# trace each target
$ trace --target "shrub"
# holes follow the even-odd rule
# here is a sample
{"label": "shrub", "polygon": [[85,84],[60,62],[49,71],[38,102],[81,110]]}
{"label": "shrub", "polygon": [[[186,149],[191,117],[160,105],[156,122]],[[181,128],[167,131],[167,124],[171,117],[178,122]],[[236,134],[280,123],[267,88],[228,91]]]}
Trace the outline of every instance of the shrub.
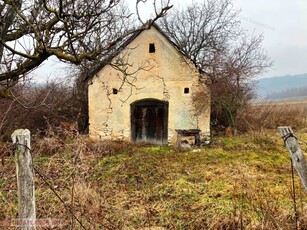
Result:
{"label": "shrub", "polygon": [[0,97],[0,137],[4,140],[8,140],[11,134],[15,129],[22,128],[27,128],[34,134],[46,135],[48,127],[60,127],[64,124],[78,124],[77,131],[86,131],[87,121],[87,112],[83,109],[87,106],[86,101],[80,99],[82,96],[77,96],[78,92],[74,84],[67,81],[58,82],[54,81],[41,85],[34,84],[33,82],[27,81],[16,85],[10,89],[10,97]]}

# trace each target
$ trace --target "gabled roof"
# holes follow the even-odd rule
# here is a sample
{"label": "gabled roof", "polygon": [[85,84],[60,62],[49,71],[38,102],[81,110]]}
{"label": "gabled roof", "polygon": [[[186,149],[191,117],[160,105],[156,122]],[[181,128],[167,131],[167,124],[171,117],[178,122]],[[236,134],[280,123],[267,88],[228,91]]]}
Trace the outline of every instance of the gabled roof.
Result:
{"label": "gabled roof", "polygon": [[179,53],[183,56],[192,61],[200,73],[203,73],[203,71],[199,69],[195,63],[183,53],[179,47],[170,39],[168,35],[165,34],[159,26],[155,23],[154,22],[151,26],[140,29],[135,32],[124,42],[109,56],[102,60],[100,64],[98,64],[96,68],[95,68],[88,74],[84,80],[85,81],[87,81],[93,78],[103,67],[107,65],[118,55],[123,51],[125,47],[126,47],[137,37],[145,30],[149,29],[152,27],[154,27],[159,33],[165,37],[168,42],[172,44]]}

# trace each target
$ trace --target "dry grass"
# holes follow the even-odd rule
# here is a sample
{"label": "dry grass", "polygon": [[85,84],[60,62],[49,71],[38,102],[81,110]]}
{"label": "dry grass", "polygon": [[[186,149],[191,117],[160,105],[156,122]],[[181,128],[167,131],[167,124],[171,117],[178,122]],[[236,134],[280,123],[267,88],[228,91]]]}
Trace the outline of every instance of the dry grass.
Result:
{"label": "dry grass", "polygon": [[[72,209],[87,229],[292,229],[294,222],[289,155],[276,134],[272,137],[258,138],[247,136],[219,139],[213,146],[201,148],[201,151],[175,152],[172,148],[153,146],[136,146],[121,142],[97,142],[78,135],[69,138],[55,150],[56,137],[43,139],[34,143],[33,152],[35,167],[42,171],[59,194]],[[62,224],[60,228],[67,229],[73,227],[80,228],[46,184],[36,174],[36,188],[37,218],[44,218],[60,219]],[[13,158],[7,156],[0,171],[0,220],[16,218],[17,214],[16,183]],[[300,228],[306,229],[306,194],[296,177],[297,200]]]}
{"label": "dry grass", "polygon": [[[33,142],[34,166],[45,175],[47,179],[87,229],[295,229],[295,220],[293,210],[290,163],[288,154],[277,132],[276,126],[291,125],[299,138],[307,141],[306,123],[307,103],[283,104],[255,105],[242,113],[241,122],[242,127],[249,131],[250,135],[231,138],[220,138],[210,146],[204,147],[197,151],[179,151],[166,147],[140,145],[136,146],[125,142],[104,142],[92,140],[78,134],[75,124],[68,123],[56,128],[49,126],[45,137],[35,136]],[[18,216],[16,191],[15,167],[10,144],[0,143],[0,154],[4,156],[0,170],[0,225],[5,220],[12,220]],[[62,222],[54,229],[80,229],[79,225],[38,175],[36,175],[36,192],[37,218],[42,219],[50,218]],[[306,217],[307,205],[306,192],[300,184],[299,178],[295,177],[296,194],[299,217],[299,229],[307,229]],[[307,146],[302,145],[303,150],[307,152]]]}
{"label": "dry grass", "polygon": [[276,130],[278,126],[291,126],[293,129],[298,130],[305,129],[307,125],[307,101],[300,102],[284,102],[278,103],[258,104],[249,106],[245,110],[241,112],[238,123],[238,130],[245,132],[247,131],[257,133],[266,133],[267,130]]}

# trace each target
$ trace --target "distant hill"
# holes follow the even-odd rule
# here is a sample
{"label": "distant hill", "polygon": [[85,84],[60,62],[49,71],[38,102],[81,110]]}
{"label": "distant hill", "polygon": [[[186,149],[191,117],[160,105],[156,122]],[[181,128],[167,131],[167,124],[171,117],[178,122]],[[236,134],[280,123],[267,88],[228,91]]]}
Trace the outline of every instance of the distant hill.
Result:
{"label": "distant hill", "polygon": [[307,73],[303,74],[295,75],[289,75],[259,79],[257,85],[257,95],[262,98],[270,99],[275,100],[296,99],[294,98],[301,99],[307,98]]}

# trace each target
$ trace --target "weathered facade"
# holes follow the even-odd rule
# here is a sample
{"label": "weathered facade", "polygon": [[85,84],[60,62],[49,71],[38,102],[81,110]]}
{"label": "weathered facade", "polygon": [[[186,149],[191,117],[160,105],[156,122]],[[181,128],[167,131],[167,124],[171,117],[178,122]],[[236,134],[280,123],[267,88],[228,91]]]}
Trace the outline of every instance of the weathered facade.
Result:
{"label": "weathered facade", "polygon": [[193,96],[199,90],[208,90],[207,86],[200,81],[200,72],[192,62],[181,53],[178,49],[161,31],[155,24],[150,29],[142,31],[135,35],[112,60],[112,65],[102,65],[88,81],[89,113],[89,133],[91,137],[98,138],[124,139],[136,142],[142,141],[160,144],[165,144],[175,142],[178,131],[187,130],[199,131],[200,136],[207,136],[209,132],[210,113],[209,98],[205,98],[208,102],[208,107],[197,113],[193,105]]}

